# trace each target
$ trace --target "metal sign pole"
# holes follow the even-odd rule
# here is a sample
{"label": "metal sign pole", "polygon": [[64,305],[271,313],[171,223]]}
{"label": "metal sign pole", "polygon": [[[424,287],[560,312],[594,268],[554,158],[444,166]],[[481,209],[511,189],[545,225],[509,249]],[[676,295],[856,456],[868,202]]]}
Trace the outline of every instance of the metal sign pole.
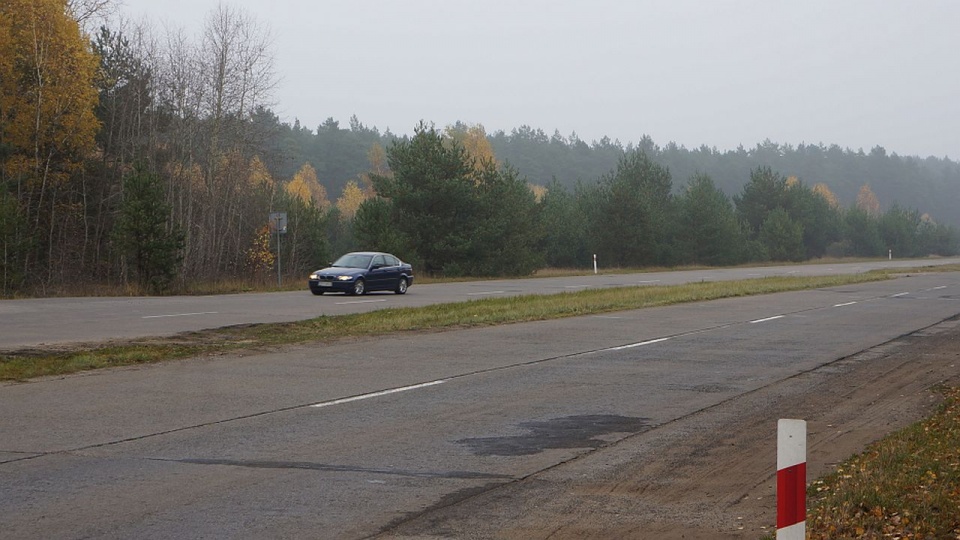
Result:
{"label": "metal sign pole", "polygon": [[281,241],[280,220],[278,216],[277,231],[277,268],[278,288],[282,287],[281,266]]}
{"label": "metal sign pole", "polygon": [[271,212],[269,222],[270,226],[274,226],[277,234],[277,258],[276,262],[277,266],[277,279],[278,287],[282,287],[282,275],[281,266],[282,245],[281,236],[286,233],[287,221],[287,216],[286,212]]}

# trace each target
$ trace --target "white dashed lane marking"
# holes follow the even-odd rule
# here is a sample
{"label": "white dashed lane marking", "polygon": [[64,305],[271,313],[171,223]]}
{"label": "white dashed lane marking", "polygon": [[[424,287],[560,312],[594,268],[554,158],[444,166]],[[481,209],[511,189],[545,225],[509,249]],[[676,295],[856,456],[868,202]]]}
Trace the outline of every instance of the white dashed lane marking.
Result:
{"label": "white dashed lane marking", "polygon": [[779,316],[768,317],[766,318],[749,321],[750,324],[754,324],[759,323],[770,321],[778,319],[783,318],[786,316],[784,315],[777,315]]}
{"label": "white dashed lane marking", "polygon": [[315,408],[320,408],[342,404],[369,399],[397,393],[409,391],[439,385],[445,383],[446,379],[442,380],[437,380],[425,383],[402,387],[344,398],[313,404],[309,406]]}
{"label": "white dashed lane marking", "polygon": [[604,349],[606,351],[617,351],[626,349],[633,348],[656,343],[662,342],[671,339],[670,337],[665,337],[632,344],[625,345],[621,346]]}

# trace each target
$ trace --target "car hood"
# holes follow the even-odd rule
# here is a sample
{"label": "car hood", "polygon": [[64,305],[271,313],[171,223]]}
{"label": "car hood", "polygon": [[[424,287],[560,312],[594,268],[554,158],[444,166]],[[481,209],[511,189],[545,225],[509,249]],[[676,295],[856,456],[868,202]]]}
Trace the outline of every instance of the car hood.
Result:
{"label": "car hood", "polygon": [[365,274],[367,270],[359,268],[339,267],[327,267],[314,272],[315,274],[332,275],[345,275],[356,276]]}

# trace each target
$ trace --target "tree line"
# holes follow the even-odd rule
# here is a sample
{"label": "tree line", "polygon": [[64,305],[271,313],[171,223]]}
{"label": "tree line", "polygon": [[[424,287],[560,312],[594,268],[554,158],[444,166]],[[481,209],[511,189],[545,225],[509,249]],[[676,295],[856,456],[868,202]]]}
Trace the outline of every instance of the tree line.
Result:
{"label": "tree line", "polygon": [[[507,131],[499,130],[485,135],[497,160],[509,163],[533,184],[544,186],[556,182],[568,189],[575,189],[578,182],[591,182],[614,169],[622,155],[640,150],[655,162],[669,169],[675,179],[688,179],[700,173],[708,173],[719,188],[730,197],[739,193],[752,171],[760,167],[769,167],[788,176],[795,176],[810,185],[827,184],[844,207],[854,204],[862,186],[869,185],[885,211],[895,204],[920,209],[939,223],[960,227],[960,163],[944,157],[926,157],[902,156],[877,146],[868,151],[843,148],[837,145],[811,144],[792,145],[763,141],[751,147],[722,151],[705,146],[690,148],[672,143],[660,146],[649,135],[627,144],[605,137],[597,141],[584,141],[575,132],[566,137],[555,131],[552,136],[526,125]],[[269,170],[278,178],[289,178],[302,163],[311,163],[319,172],[322,181],[330,193],[339,193],[348,181],[368,170],[366,151],[375,144],[387,148],[398,137],[388,130],[382,133],[352,117],[346,127],[330,117],[314,129],[308,129],[296,121],[290,126],[270,114],[258,119],[264,132],[274,133]],[[458,123],[451,128],[464,131],[470,124]],[[682,187],[682,182],[675,182],[675,191]]]}
{"label": "tree line", "polygon": [[509,164],[498,165],[488,145],[473,151],[462,142],[471,136],[448,128],[445,134],[421,123],[412,139],[396,141],[387,152],[391,174],[372,177],[376,195],[360,204],[353,223],[356,240],[365,245],[388,246],[417,262],[429,273],[452,275],[523,275],[542,267],[585,267],[592,264],[594,254],[607,267],[699,265],[729,265],[749,262],[799,261],[826,256],[901,257],[956,254],[960,248],[957,229],[895,204],[884,212],[869,186],[862,186],[855,203],[844,209],[826,184],[808,186],[795,177],[786,177],[766,166],[752,170],[740,193],[730,199],[707,174],[695,174],[676,191],[669,169],[655,162],[645,151],[637,149],[622,154],[615,168],[593,182],[580,182],[571,191],[556,181],[543,189],[535,189]]}
{"label": "tree line", "polygon": [[[343,251],[358,248],[390,250],[432,275],[523,275],[543,266],[588,266],[594,252],[611,265],[725,264],[766,260],[797,260],[825,255],[905,256],[956,253],[958,237],[946,218],[921,214],[914,202],[951,201],[957,196],[960,168],[951,160],[903,158],[876,149],[869,154],[814,147],[783,147],[769,143],[731,153],[657,146],[646,136],[636,146],[606,139],[591,144],[527,128],[487,135],[482,127],[458,123],[441,130],[424,123],[409,137],[365,126],[354,116],[345,128],[331,118],[315,129],[282,122],[268,105],[276,81],[268,32],[244,12],[222,5],[210,13],[197,37],[172,28],[160,33],[146,24],[83,29],[109,1],[7,0],[0,7],[0,289],[3,295],[59,293],[104,285],[138,292],[180,290],[196,282],[272,279],[279,264],[289,277],[304,275]],[[288,214],[282,239],[268,218],[275,211]],[[822,182],[810,188],[805,179],[828,176],[841,186],[836,195]],[[921,194],[897,204],[891,186]],[[859,181],[855,195],[845,186]],[[882,206],[867,184],[881,193]]]}

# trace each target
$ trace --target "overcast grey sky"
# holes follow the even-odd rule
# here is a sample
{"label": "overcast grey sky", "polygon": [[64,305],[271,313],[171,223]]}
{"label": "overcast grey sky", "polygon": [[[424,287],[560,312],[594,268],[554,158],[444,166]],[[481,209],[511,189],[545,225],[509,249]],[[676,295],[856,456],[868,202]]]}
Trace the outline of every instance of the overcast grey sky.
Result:
{"label": "overcast grey sky", "polygon": [[[275,110],[285,121],[296,118],[312,129],[331,116],[345,126],[354,113],[365,125],[406,135],[422,119],[442,127],[459,120],[483,125],[489,133],[527,125],[567,136],[574,132],[587,142],[606,136],[628,143],[648,134],[661,146],[672,140],[691,148],[704,144],[722,150],[753,146],[767,138],[778,143],[821,143],[866,150],[878,145],[898,154],[960,158],[960,1],[803,0],[799,1],[488,0],[468,3],[449,0],[224,0],[225,4],[243,9],[271,30],[280,84],[274,94]],[[218,0],[123,0],[122,12],[129,18],[182,27],[195,36]]]}

